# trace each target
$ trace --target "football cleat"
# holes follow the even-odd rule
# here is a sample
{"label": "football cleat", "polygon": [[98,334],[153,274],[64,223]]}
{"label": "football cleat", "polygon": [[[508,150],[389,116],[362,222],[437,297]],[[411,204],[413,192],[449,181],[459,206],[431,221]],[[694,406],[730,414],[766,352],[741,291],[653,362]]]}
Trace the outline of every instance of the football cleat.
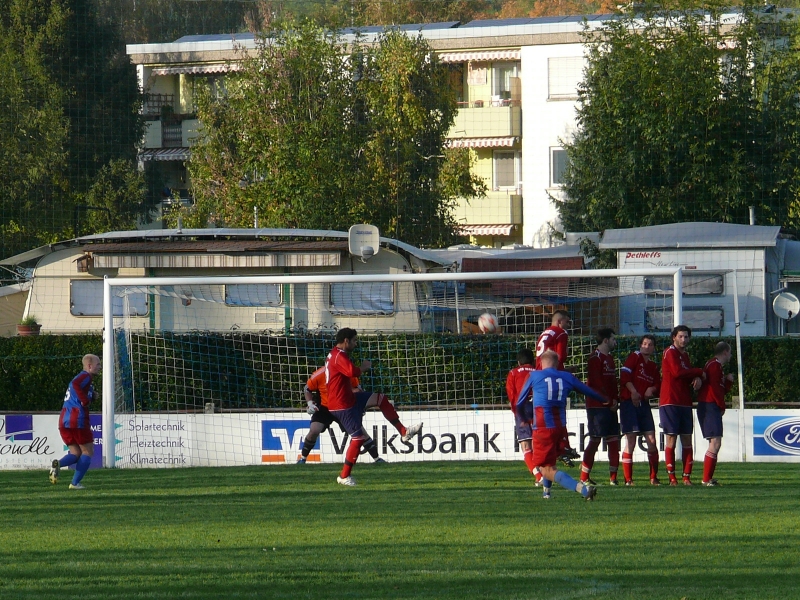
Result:
{"label": "football cleat", "polygon": [[80,483],[74,484],[73,484],[72,483],[69,485],[69,489],[72,490],[82,490],[86,488]]}
{"label": "football cleat", "polygon": [[618,479],[610,479],[609,484],[611,486],[618,486],[619,484],[617,480]]}
{"label": "football cleat", "polygon": [[720,485],[716,479],[710,479],[712,480],[702,482],[702,485],[708,487],[719,487]]}
{"label": "football cleat", "polygon": [[551,495],[550,490],[549,488],[544,488],[542,498],[547,500],[551,499]]}
{"label": "football cleat", "polygon": [[305,464],[307,460],[305,456],[304,458],[301,454],[301,456],[299,456],[297,461],[296,464]]}
{"label": "football cleat", "polygon": [[341,485],[352,487],[357,485],[356,480],[351,476],[349,476],[344,478],[340,477],[337,477],[337,483]]}
{"label": "football cleat", "polygon": [[626,480],[624,484],[626,486],[631,487],[634,485],[633,480]]}
{"label": "football cleat", "polygon": [[583,482],[584,484],[593,486],[597,486],[597,483],[593,480],[590,478],[588,478],[584,481]]}
{"label": "football cleat", "polygon": [[682,482],[684,486],[692,486],[693,484],[690,479],[689,477],[683,477],[683,478]]}
{"label": "football cleat", "polygon": [[669,484],[671,486],[677,486],[678,484],[678,482],[676,478],[674,477],[670,477]]}
{"label": "football cleat", "polygon": [[650,482],[652,486],[661,486],[660,481],[656,476],[655,478],[651,478]]}
{"label": "football cleat", "polygon": [[559,456],[559,460],[566,466],[571,468],[575,467],[575,463],[573,461],[571,456],[567,454],[561,454],[563,455]]}
{"label": "football cleat", "polygon": [[57,484],[59,479],[60,468],[60,464],[58,460],[54,459],[52,463],[51,467],[49,471],[49,479],[52,484]]}
{"label": "football cleat", "polygon": [[421,431],[424,423],[418,423],[407,428],[406,434],[401,437],[403,442],[407,442]]}
{"label": "football cleat", "polygon": [[380,457],[379,457],[374,460],[374,464],[385,463],[387,463],[388,462],[384,459]]}
{"label": "football cleat", "polygon": [[573,459],[580,459],[581,457],[580,453],[573,448],[568,448],[564,450],[565,455],[566,455]]}
{"label": "football cleat", "polygon": [[593,501],[595,498],[597,493],[597,489],[594,485],[590,485],[586,487],[587,491],[587,495],[585,496],[585,500],[588,501]]}

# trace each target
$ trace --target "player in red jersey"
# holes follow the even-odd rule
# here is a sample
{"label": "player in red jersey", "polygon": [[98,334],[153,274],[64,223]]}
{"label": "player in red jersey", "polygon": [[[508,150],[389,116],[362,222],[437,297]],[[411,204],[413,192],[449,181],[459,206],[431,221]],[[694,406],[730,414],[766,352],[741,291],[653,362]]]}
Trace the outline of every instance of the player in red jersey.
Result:
{"label": "player in red jersey", "polygon": [[640,340],[640,347],[638,351],[631,352],[621,369],[620,380],[620,400],[619,414],[621,430],[626,440],[626,447],[622,454],[622,462],[625,485],[633,485],[633,462],[632,458],[636,445],[637,439],[640,435],[645,438],[650,472],[650,481],[653,486],[661,484],[657,478],[659,457],[655,437],[655,427],[649,400],[657,396],[660,386],[661,378],[658,365],[651,359],[654,354],[656,341],[654,335],[646,334]]}
{"label": "player in red jersey", "polygon": [[[569,313],[565,310],[557,310],[552,315],[550,327],[541,334],[537,342],[536,369],[541,371],[541,355],[547,351],[555,351],[559,358],[557,370],[570,371],[564,364],[568,356],[568,334],[566,330],[571,324]],[[572,459],[581,457],[570,445],[569,438],[569,433],[565,425],[564,434],[563,453],[558,457],[564,464],[570,467],[574,466]]]}
{"label": "player in red jersey", "polygon": [[99,357],[93,354],[86,354],[82,360],[83,370],[73,378],[68,387],[59,418],[59,432],[69,452],[63,457],[52,461],[49,476],[51,483],[56,484],[59,478],[60,469],[75,464],[76,468],[69,490],[84,490],[81,481],[89,468],[93,451],[94,437],[90,424],[89,408],[94,398],[93,377],[101,371],[101,362]]}
{"label": "player in red jersey", "polygon": [[620,429],[616,410],[619,397],[616,363],[611,353],[616,346],[615,332],[610,328],[600,328],[596,335],[598,346],[588,359],[588,374],[587,385],[612,401],[611,405],[605,404],[590,397],[586,397],[586,404],[589,438],[581,466],[581,481],[591,482],[590,475],[597,450],[602,440],[607,443],[609,461],[610,485],[618,485],[617,478],[620,455]]}
{"label": "player in red jersey", "polygon": [[325,360],[326,385],[328,392],[328,407],[334,418],[351,437],[351,441],[346,452],[345,461],[340,475],[337,479],[338,484],[355,487],[356,483],[350,472],[358,458],[362,446],[368,437],[363,429],[362,423],[364,408],[357,400],[352,388],[352,378],[357,377],[371,368],[371,361],[365,359],[358,368],[353,363],[348,354],[358,346],[357,331],[351,328],[342,328],[337,332],[335,340],[336,345],[330,352]]}
{"label": "player in red jersey", "polygon": [[537,467],[533,462],[532,437],[531,423],[524,421],[516,408],[520,391],[525,384],[531,372],[535,371],[533,352],[527,348],[521,348],[517,356],[518,366],[509,371],[506,382],[506,391],[515,420],[515,429],[520,448],[523,454],[523,459],[528,469],[535,478],[535,485],[540,485],[542,475]]}
{"label": "player in red jersey", "polygon": [[541,371],[541,355],[546,351],[551,350],[556,352],[559,358],[558,370],[567,370],[564,365],[567,358],[568,344],[568,334],[566,330],[570,325],[571,321],[568,311],[562,310],[558,310],[553,313],[551,320],[551,326],[544,331],[540,336],[537,343],[536,356],[536,369]]}
{"label": "player in red jersey", "polygon": [[[305,463],[319,436],[323,432],[334,422],[334,418],[328,407],[328,394],[325,382],[325,368],[321,367],[314,372],[308,380],[303,391],[308,407],[308,412],[311,416],[311,423],[309,432],[306,437],[297,464]],[[422,422],[407,428],[403,425],[391,401],[387,395],[377,392],[369,392],[362,390],[358,378],[353,377],[350,382],[357,401],[365,394],[367,399],[365,405],[365,409],[377,406],[384,416],[397,430],[405,443],[422,430]],[[378,454],[377,443],[368,435],[363,446],[376,462],[385,462]],[[395,438],[391,437],[389,443]]]}
{"label": "player in red jersey", "polygon": [[719,342],[715,347],[715,357],[708,361],[703,369],[706,376],[698,395],[697,414],[703,437],[710,442],[704,460],[704,466],[702,484],[706,486],[719,486],[718,482],[713,477],[723,433],[722,418],[726,410],[725,397],[732,387],[734,376],[730,373],[725,375],[722,368],[730,361],[732,353],[730,345],[725,342]]}
{"label": "player in red jersey", "polygon": [[662,362],[662,378],[659,403],[659,414],[662,428],[665,435],[665,462],[671,486],[679,485],[675,474],[675,448],[679,435],[682,447],[683,479],[684,485],[692,485],[690,478],[693,464],[692,435],[693,431],[692,390],[700,390],[704,376],[703,369],[692,367],[687,350],[691,337],[691,329],[684,325],[678,325],[671,331],[672,345],[664,351]]}

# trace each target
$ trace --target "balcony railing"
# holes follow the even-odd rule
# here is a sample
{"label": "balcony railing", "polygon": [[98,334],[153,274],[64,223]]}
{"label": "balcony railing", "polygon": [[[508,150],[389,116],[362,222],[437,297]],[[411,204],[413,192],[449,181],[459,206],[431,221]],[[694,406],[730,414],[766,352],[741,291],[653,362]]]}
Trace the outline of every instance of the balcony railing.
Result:
{"label": "balcony railing", "polygon": [[173,123],[168,123],[162,122],[162,147],[166,148],[175,147],[183,147],[182,125],[181,122]]}
{"label": "balcony railing", "polygon": [[484,198],[467,200],[463,198],[459,198],[454,212],[456,221],[467,225],[478,224],[484,225],[497,224],[522,224],[522,196],[515,190],[509,191],[489,191]]}
{"label": "balcony railing", "polygon": [[146,116],[160,116],[164,108],[170,110],[174,109],[175,98],[175,94],[146,94],[145,97],[143,107],[143,114]]}
{"label": "balcony railing", "polygon": [[[456,115],[454,124],[448,133],[447,138],[500,137],[521,136],[521,107],[513,104],[493,106],[489,103],[475,105],[481,101],[473,101],[470,106],[461,108]],[[498,102],[515,102],[510,100],[502,100]]]}

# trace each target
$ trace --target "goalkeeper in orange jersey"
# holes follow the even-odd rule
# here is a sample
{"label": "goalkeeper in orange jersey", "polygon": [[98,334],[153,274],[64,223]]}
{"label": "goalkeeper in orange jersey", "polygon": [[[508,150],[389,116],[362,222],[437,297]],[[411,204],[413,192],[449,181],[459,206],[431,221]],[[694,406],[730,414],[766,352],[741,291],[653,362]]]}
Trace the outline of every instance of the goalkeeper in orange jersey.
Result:
{"label": "goalkeeper in orange jersey", "polygon": [[[328,395],[325,383],[325,367],[320,367],[311,376],[304,387],[303,394],[308,406],[308,412],[311,416],[311,425],[310,430],[304,441],[300,456],[298,456],[297,464],[304,464],[315,445],[320,434],[327,430],[335,419],[327,407],[328,401]],[[422,422],[407,428],[402,424],[392,403],[385,394],[364,391],[361,387],[358,378],[352,377],[351,382],[352,388],[357,400],[366,400],[364,408],[378,407],[386,418],[397,430],[404,442],[408,441],[422,430]],[[374,440],[367,436],[367,440],[362,446],[376,462],[387,462],[379,457],[377,445]]]}

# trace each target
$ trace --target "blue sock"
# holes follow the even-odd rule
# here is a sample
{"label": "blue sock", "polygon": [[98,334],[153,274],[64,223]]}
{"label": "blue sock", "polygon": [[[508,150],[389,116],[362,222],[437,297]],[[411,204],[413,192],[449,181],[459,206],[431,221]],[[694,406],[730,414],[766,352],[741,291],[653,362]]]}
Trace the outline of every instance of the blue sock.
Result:
{"label": "blue sock", "polygon": [[541,483],[543,487],[549,490],[549,489],[552,485],[552,481],[549,480],[543,477],[541,480]]}
{"label": "blue sock", "polygon": [[78,462],[78,457],[73,454],[69,453],[62,457],[59,461],[60,467],[68,467]]}
{"label": "blue sock", "polygon": [[[575,480],[564,471],[556,471],[555,482],[567,489],[571,491],[578,491],[578,482]],[[580,490],[581,496],[588,497],[588,489],[584,484]]]}
{"label": "blue sock", "polygon": [[77,461],[77,465],[75,474],[72,481],[72,485],[77,485],[82,479],[86,473],[89,468],[91,461],[91,457],[84,454]]}

